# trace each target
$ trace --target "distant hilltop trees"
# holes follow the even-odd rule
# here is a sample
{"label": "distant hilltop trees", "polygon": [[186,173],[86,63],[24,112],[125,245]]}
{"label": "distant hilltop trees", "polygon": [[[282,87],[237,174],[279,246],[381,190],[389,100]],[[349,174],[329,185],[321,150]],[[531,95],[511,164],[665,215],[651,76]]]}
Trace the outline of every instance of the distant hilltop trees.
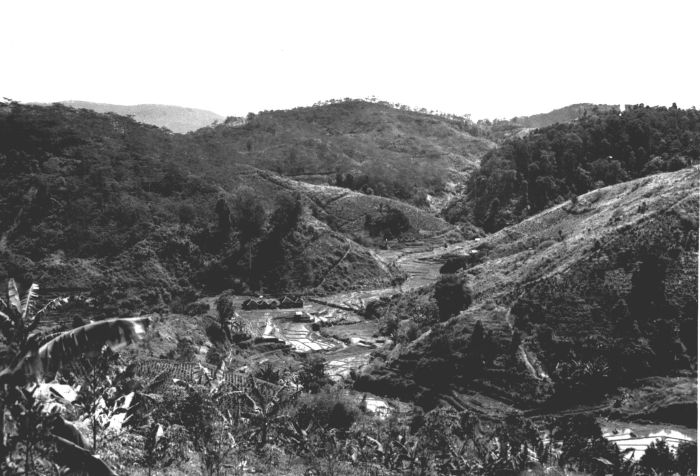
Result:
{"label": "distant hilltop trees", "polygon": [[700,161],[700,111],[693,109],[678,109],[674,103],[671,107],[652,107],[641,104],[627,107],[622,113],[618,108],[592,110],[571,123],[559,123],[536,130],[527,135],[506,140],[500,147],[489,152],[481,159],[481,166],[469,179],[466,195],[453,202],[446,212],[448,219],[454,222],[463,219],[463,211],[468,210],[468,219],[490,232],[494,231],[566,200],[594,189],[661,172],[675,171]]}
{"label": "distant hilltop trees", "polygon": [[[418,108],[399,103],[394,103],[377,99],[375,96],[371,96],[359,99],[348,98],[323,100],[315,102],[311,107],[322,107],[332,105],[358,103],[364,102],[400,110],[423,114],[427,114],[454,121],[469,123],[474,123],[471,119],[471,114],[458,115],[443,112],[436,110],[431,110],[424,108]],[[231,116],[226,118],[224,123],[230,125],[239,125],[245,122],[248,122],[255,118],[256,113],[249,112],[244,122],[240,117]],[[302,106],[290,109],[292,111],[296,111],[305,109],[309,106]],[[258,114],[263,114],[275,112],[274,110],[261,110]]]}
{"label": "distant hilltop trees", "polygon": [[313,104],[314,107],[335,104],[340,104],[361,101],[367,102],[405,111],[409,111],[417,113],[428,114],[451,120],[471,122],[471,114],[458,115],[442,112],[438,110],[429,110],[425,108],[417,108],[396,102],[394,103],[377,99],[374,95],[360,99],[345,98],[341,99],[332,99],[319,101]]}

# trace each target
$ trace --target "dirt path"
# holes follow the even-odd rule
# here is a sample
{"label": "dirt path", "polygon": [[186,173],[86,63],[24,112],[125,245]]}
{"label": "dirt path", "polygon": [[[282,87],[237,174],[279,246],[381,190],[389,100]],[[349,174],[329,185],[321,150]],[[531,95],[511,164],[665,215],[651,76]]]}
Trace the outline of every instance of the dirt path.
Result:
{"label": "dirt path", "polygon": [[[518,348],[521,359],[532,376],[538,380],[542,380],[551,381],[548,375],[543,371],[537,371],[532,361],[530,356],[526,350],[523,343],[521,343]],[[509,309],[506,320],[512,332],[514,329],[514,319]],[[539,364],[538,366],[540,369],[541,367]]]}

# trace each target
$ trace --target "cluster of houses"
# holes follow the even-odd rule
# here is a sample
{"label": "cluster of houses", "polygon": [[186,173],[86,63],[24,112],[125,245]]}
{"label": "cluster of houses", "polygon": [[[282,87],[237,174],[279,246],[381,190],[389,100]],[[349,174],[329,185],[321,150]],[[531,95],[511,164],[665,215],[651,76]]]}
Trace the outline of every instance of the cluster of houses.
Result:
{"label": "cluster of houses", "polygon": [[298,297],[296,298],[285,296],[281,300],[273,299],[265,299],[261,298],[257,299],[247,299],[242,304],[242,310],[256,310],[279,309],[283,309],[302,308],[304,305],[304,300]]}

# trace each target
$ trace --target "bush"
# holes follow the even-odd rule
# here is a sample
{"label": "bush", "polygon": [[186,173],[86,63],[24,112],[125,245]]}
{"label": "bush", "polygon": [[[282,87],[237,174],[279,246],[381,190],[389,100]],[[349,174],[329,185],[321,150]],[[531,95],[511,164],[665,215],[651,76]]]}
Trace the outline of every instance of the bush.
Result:
{"label": "bush", "polygon": [[185,313],[190,316],[195,316],[205,314],[209,309],[209,305],[203,302],[194,302],[189,304],[185,308]]}
{"label": "bush", "polygon": [[368,319],[379,319],[382,315],[382,308],[386,306],[386,301],[381,299],[377,300],[373,300],[368,303],[365,307],[364,312],[364,317]]}
{"label": "bush", "polygon": [[647,448],[639,463],[641,467],[648,471],[651,474],[672,474],[674,471],[675,462],[674,457],[664,440],[658,440],[655,442],[650,444]]}
{"label": "bush", "polygon": [[[560,464],[572,466],[580,471],[585,471],[589,474],[601,475],[609,473],[615,473],[614,468],[619,468],[621,464],[621,459],[618,447],[604,438],[595,418],[589,415],[577,415],[557,418],[553,426],[553,437],[562,441],[562,453],[560,457]],[[599,458],[603,458],[613,464],[612,468],[601,462]]]}
{"label": "bush", "polygon": [[275,384],[279,384],[283,377],[283,370],[274,368],[270,362],[266,362],[265,364],[253,370],[253,374],[255,378],[268,382]]}
{"label": "bush", "polygon": [[294,416],[294,418],[301,428],[306,428],[312,423],[325,428],[333,428],[342,431],[348,431],[360,414],[359,407],[347,397],[342,395],[337,390],[327,389],[319,393],[303,395],[299,400]]}
{"label": "bush", "polygon": [[683,442],[678,446],[677,453],[676,469],[680,474],[687,475],[693,475],[697,474],[697,442]]}
{"label": "bush", "polygon": [[463,310],[468,308],[472,301],[472,291],[467,285],[465,279],[453,274],[449,275],[443,275],[438,281],[435,286],[434,296],[438,306],[440,320],[444,321],[457,314]]}
{"label": "bush", "polygon": [[307,356],[298,375],[298,382],[306,392],[317,393],[325,386],[330,384],[332,382],[325,372],[326,368],[326,362],[322,357],[315,355]]}
{"label": "bush", "polygon": [[439,271],[442,274],[453,274],[462,269],[466,267],[468,263],[468,258],[465,256],[461,256],[457,257],[450,257],[446,263],[442,265]]}
{"label": "bush", "polygon": [[211,323],[206,329],[206,334],[210,341],[214,344],[221,344],[225,343],[226,339],[226,334],[218,323]]}
{"label": "bush", "polygon": [[381,236],[386,239],[391,239],[396,238],[410,229],[410,222],[403,212],[394,208],[390,208],[376,217],[370,215],[366,215],[365,220],[365,227],[371,236]]}

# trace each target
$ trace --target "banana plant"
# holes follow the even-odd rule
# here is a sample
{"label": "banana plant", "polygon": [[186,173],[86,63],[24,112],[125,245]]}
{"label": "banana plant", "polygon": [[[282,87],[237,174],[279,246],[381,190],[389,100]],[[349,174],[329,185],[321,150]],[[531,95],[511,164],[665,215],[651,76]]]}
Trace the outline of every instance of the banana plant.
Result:
{"label": "banana plant", "polygon": [[116,318],[90,323],[71,330],[49,336],[49,340],[41,344],[41,337],[38,333],[29,336],[24,347],[13,360],[12,364],[0,372],[0,385],[5,384],[24,385],[32,381],[39,381],[44,377],[52,374],[79,356],[84,355],[95,355],[105,346],[114,351],[139,340],[143,337],[150,323],[150,317],[137,317],[133,318]]}
{"label": "banana plant", "polygon": [[37,312],[33,312],[38,294],[39,287],[35,282],[29,287],[23,299],[21,298],[15,279],[11,278],[8,281],[7,300],[0,298],[0,328],[5,338],[9,345],[15,343],[21,346],[25,344],[29,333],[34,330],[38,326],[41,316],[48,310],[58,304],[59,299],[53,300]]}
{"label": "banana plant", "polygon": [[252,423],[253,429],[250,436],[258,441],[260,448],[267,443],[270,430],[277,429],[286,430],[288,418],[284,411],[291,401],[296,397],[297,393],[290,394],[288,390],[284,387],[280,387],[272,392],[267,389],[261,389],[254,378],[250,377],[249,391],[243,394],[250,404],[250,409],[242,415]]}
{"label": "banana plant", "polygon": [[[10,353],[9,365],[0,371],[0,391],[2,395],[0,406],[0,453],[6,454],[5,410],[15,404],[18,397],[27,393],[26,386],[51,375],[80,356],[95,354],[106,346],[115,351],[142,338],[150,323],[150,317],[118,318],[90,323],[65,332],[45,335],[37,331],[42,315],[68,302],[67,298],[55,298],[41,308],[35,311],[39,285],[32,283],[22,299],[15,279],[8,279],[7,299],[0,299],[0,331],[4,337]],[[55,443],[58,450],[58,463],[79,471],[87,471],[91,474],[114,475],[113,471],[88,451],[82,441],[71,441],[53,432]],[[69,424],[59,417],[62,427]],[[64,458],[68,454],[72,458]]]}

